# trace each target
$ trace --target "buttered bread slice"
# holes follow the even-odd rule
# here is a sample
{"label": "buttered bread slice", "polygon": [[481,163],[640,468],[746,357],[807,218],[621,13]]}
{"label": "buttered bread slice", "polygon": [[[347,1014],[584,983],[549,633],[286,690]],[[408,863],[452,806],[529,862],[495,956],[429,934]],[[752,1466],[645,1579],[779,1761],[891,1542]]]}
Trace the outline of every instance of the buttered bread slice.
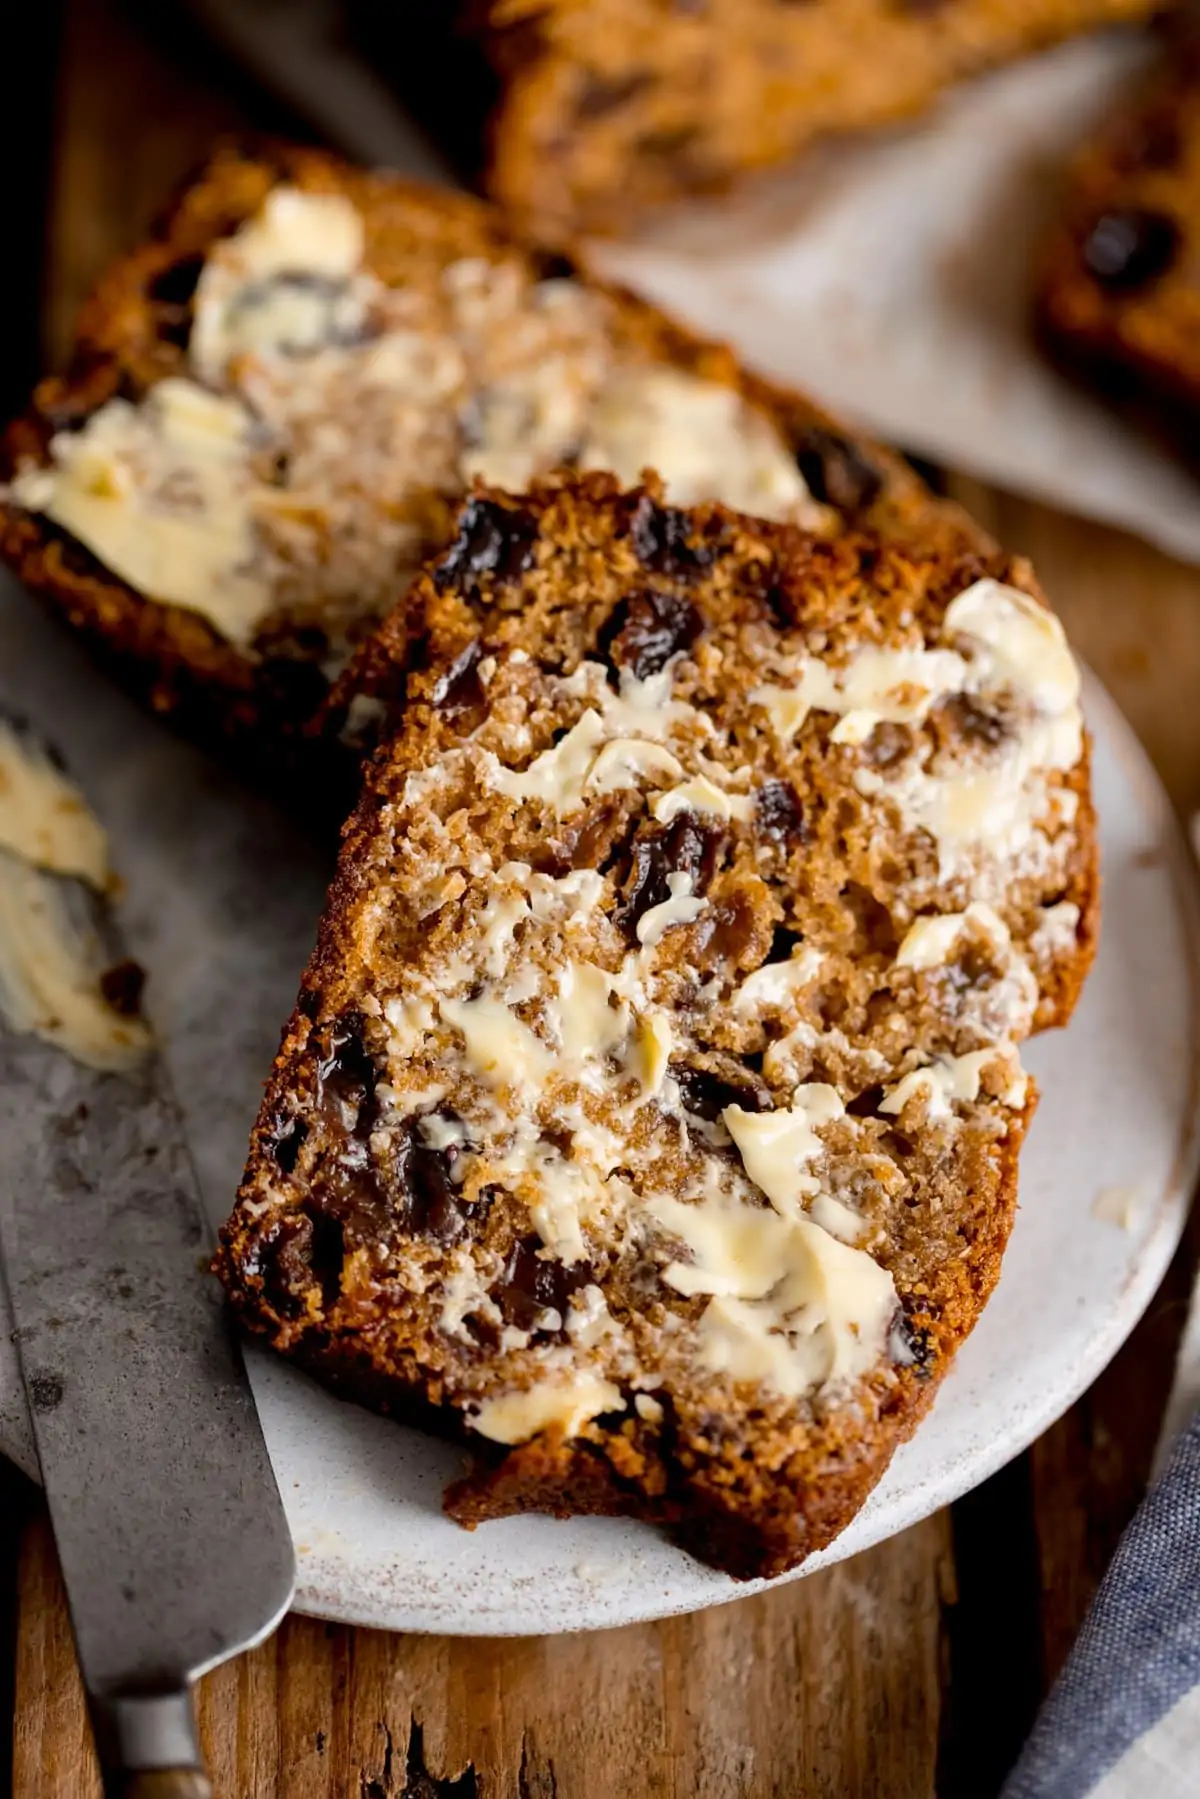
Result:
{"label": "buttered bread slice", "polygon": [[903,460],[843,431],[808,400],[747,373],[725,347],[701,340],[645,302],[593,279],[578,258],[525,244],[498,210],[468,196],[357,168],[320,151],[227,145],[184,192],[156,236],[111,269],[84,310],[67,375],[46,380],[0,443],[0,553],[129,683],[195,735],[234,741],[269,763],[300,740],[350,652],[388,612],[425,558],[446,545],[462,495],[476,477],[516,491],[558,465],[608,469],[631,483],[650,465],[665,478],[676,501],[714,500],[829,531],[864,520],[880,531],[970,534],[958,509],[933,497]]}
{"label": "buttered bread slice", "polygon": [[345,841],[316,951],[272,1076],[218,1268],[245,1321],[352,1398],[466,1436],[479,1454],[446,1503],[466,1523],[521,1509],[624,1512],[660,1521],[709,1562],[743,1577],[784,1571],[843,1528],[919,1416],[994,1285],[1014,1211],[1018,1146],[1034,1104],[1017,1045],[1035,1027],[1066,1020],[1089,963],[1097,921],[1094,832],[1075,663],[1023,564],[955,551],[920,559],[877,537],[823,538],[704,505],[686,511],[592,475],[513,498],[480,490],[465,505],[452,546],[419,580],[358,671],[383,735]]}

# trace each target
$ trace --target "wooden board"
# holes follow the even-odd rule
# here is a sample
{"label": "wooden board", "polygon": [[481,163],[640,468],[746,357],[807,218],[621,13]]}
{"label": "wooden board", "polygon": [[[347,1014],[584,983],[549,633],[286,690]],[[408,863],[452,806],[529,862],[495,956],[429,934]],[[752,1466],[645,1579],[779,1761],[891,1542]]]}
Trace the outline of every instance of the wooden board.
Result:
{"label": "wooden board", "polygon": [[[692,1618],[570,1638],[496,1641],[398,1637],[290,1619],[272,1643],[211,1677],[200,1690],[202,1729],[219,1799],[760,1799],[987,1799],[997,1791],[1145,1481],[1200,1237],[1193,1228],[1144,1324],[1094,1389],[1024,1457],[956,1507],[867,1554],[807,1581]],[[165,31],[157,8],[153,35],[112,0],[67,0],[44,321],[49,354],[61,356],[79,300],[112,253],[135,240],[172,186],[200,156],[215,130],[280,122],[275,109],[187,35]],[[1200,807],[1200,724],[1194,690],[1200,659],[1200,571],[1183,568],[1133,540],[961,481],[953,489],[1007,545],[1031,554],[1076,643],[1126,709],[1181,809]],[[0,1476],[0,1701],[13,1706],[12,1786],[19,1799],[91,1799],[98,1789],[60,1584],[44,1515],[20,1482]],[[19,1547],[14,1626],[3,1596]],[[3,1690],[15,1627],[13,1694]]]}
{"label": "wooden board", "polygon": [[[890,1545],[796,1585],[688,1619],[564,1638],[462,1639],[387,1635],[292,1618],[269,1645],[214,1674],[200,1689],[200,1722],[218,1796],[242,1799],[451,1799],[677,1799],[741,1799],[747,1795],[878,1796],[878,1769],[889,1768],[888,1799],[923,1799],[931,1792],[937,1749],[941,1609],[950,1569],[945,1520],[934,1519]],[[52,1546],[40,1517],[27,1534],[21,1565],[15,1792],[44,1799],[90,1799],[98,1792]]]}

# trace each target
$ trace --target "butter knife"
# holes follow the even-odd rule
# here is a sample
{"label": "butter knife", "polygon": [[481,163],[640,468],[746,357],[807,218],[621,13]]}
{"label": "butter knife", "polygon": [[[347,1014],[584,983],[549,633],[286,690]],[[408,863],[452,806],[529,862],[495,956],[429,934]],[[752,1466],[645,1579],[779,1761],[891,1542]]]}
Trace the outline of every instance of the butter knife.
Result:
{"label": "butter knife", "polygon": [[[206,1274],[207,1234],[197,1181],[163,1063],[150,1044],[107,1069],[82,1064],[62,1047],[62,1017],[51,1017],[43,1032],[13,1027],[14,1007],[0,1021],[0,1251],[33,1429],[109,1799],[203,1799],[209,1792],[197,1739],[192,1688],[197,1677],[269,1635],[289,1606],[295,1561],[284,1514],[239,1353],[214,1283]],[[92,956],[127,969],[106,902],[80,882],[41,872],[0,848],[0,930],[44,925],[41,908],[86,932]],[[0,948],[0,1005],[10,972]]]}

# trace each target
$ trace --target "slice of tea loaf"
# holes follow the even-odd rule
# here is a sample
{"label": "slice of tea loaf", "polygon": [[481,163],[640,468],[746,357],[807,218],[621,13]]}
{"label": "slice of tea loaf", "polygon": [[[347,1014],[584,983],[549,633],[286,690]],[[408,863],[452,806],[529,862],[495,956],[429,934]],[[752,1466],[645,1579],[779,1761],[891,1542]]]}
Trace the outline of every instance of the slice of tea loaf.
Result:
{"label": "slice of tea loaf", "polygon": [[1114,104],[1101,129],[1084,144],[1068,175],[1061,210],[1042,252],[1037,295],[1037,318],[1043,340],[1059,364],[1166,443],[1195,471],[1200,469],[1200,148],[1200,9],[1185,6],[1169,16],[1160,56],[1145,78]]}
{"label": "slice of tea loaf", "polygon": [[479,1461],[447,1503],[465,1523],[520,1509],[620,1511],[664,1522],[700,1556],[741,1576],[782,1572],[845,1525],[915,1422],[994,1284],[1015,1206],[1017,1150],[1034,1101],[1016,1046],[1034,1026],[1066,1019],[1090,960],[1097,908],[1093,826],[1075,664],[1024,568],[998,556],[916,559],[878,538],[823,539],[707,506],[684,511],[595,475],[512,498],[480,491],[467,503],[452,547],[421,579],[374,654],[406,672],[406,705],[371,762],[309,969],[266,1094],[238,1204],[223,1233],[218,1268],[245,1321],[353,1398],[469,1436]]}
{"label": "slice of tea loaf", "polygon": [[356,168],[324,153],[280,147],[251,154],[232,146],[220,151],[178,201],[158,235],[110,270],[83,313],[68,375],[43,381],[0,449],[0,552],[128,683],[197,736],[233,740],[266,757],[302,735],[351,650],[388,611],[424,558],[446,545],[459,502],[475,477],[518,491],[556,465],[606,468],[635,483],[645,465],[660,472],[677,501],[718,498],[743,509],[828,530],[861,520],[880,530],[967,533],[964,516],[931,494],[902,460],[842,431],[808,400],[746,373],[727,349],[697,338],[648,304],[593,280],[578,259],[525,245],[497,210],[461,194]]}
{"label": "slice of tea loaf", "polygon": [[833,136],[888,126],[930,108],[950,85],[1079,33],[1146,19],[1159,10],[1151,0],[809,0],[463,0],[457,6],[444,0],[349,0],[347,15],[367,53],[471,178],[551,237],[567,229],[625,233],[646,209],[690,194],[725,189],[754,170],[778,164]]}

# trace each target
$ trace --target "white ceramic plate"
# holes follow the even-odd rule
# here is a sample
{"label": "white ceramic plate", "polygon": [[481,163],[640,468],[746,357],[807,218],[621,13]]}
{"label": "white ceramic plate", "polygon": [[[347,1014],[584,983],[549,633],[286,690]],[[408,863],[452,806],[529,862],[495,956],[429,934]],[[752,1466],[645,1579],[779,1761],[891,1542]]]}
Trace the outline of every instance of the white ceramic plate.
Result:
{"label": "white ceramic plate", "polygon": [[[1187,853],[1151,767],[1114,705],[1093,682],[1088,689],[1105,865],[1105,929],[1098,963],[1070,1031],[1041,1038],[1026,1053],[1044,1096],[1024,1154],[1021,1207],[999,1290],[926,1421],[850,1528],[803,1572],[854,1553],[914,1523],[984,1479],[1038,1436],[1094,1378],[1134,1326],[1165,1269],[1181,1228],[1197,1162],[1196,905]],[[79,654],[9,583],[0,590],[0,669],[31,715],[57,739],[112,832],[115,858],[129,885],[123,918],[132,949],[150,970],[149,1002],[166,1047],[214,1220],[228,1210],[257,1097],[311,941],[324,883],[320,860],[268,806],[234,790],[221,774],[96,679]],[[333,1400],[281,1362],[252,1351],[251,1375],[299,1555],[299,1608],[322,1616],[404,1630],[513,1635],[603,1627],[699,1608],[753,1591],[699,1565],[647,1527],[611,1520],[512,1519],[467,1534],[440,1515],[440,1492],[461,1464],[458,1451]],[[0,1447],[30,1468],[31,1450],[10,1343],[0,1327]],[[1128,1212],[1129,1229],[1095,1213],[1099,1211]]]}

